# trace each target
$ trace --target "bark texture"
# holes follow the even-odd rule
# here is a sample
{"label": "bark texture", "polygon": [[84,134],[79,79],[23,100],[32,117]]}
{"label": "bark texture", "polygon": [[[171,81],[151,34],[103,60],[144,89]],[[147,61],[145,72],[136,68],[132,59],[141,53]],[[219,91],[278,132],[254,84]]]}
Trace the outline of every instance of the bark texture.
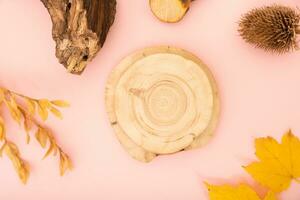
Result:
{"label": "bark texture", "polygon": [[114,21],[116,10],[116,0],[41,0],[47,9],[51,17],[53,25],[52,36],[56,43],[56,56],[61,64],[63,64],[68,71],[75,74],[81,74],[85,68],[88,62],[94,58],[103,45],[109,30]]}

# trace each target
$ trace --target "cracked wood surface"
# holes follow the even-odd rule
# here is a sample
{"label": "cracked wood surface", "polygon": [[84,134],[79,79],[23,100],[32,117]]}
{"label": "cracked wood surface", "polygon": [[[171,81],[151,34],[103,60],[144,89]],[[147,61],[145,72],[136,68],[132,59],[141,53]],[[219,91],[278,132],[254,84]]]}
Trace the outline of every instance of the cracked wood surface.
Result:
{"label": "cracked wood surface", "polygon": [[89,62],[93,59],[104,44],[109,30],[114,21],[116,10],[116,0],[41,0],[47,9],[51,17],[53,25],[52,34],[53,38],[56,43],[56,56],[61,64],[71,73],[77,74],[81,74]]}

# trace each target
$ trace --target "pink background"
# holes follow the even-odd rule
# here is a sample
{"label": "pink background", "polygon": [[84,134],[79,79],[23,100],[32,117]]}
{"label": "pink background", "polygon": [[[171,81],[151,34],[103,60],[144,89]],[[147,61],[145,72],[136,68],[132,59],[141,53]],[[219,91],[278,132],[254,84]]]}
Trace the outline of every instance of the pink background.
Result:
{"label": "pink background", "polygon": [[[203,200],[208,199],[207,193],[202,181],[208,181],[217,184],[227,182],[233,183],[246,182],[258,187],[241,167],[254,159],[253,141],[255,137],[271,135],[278,139],[290,128],[300,137],[300,95],[299,91],[300,81],[300,52],[291,53],[281,56],[271,55],[253,48],[240,39],[237,33],[237,23],[241,14],[254,7],[268,4],[275,2],[293,6],[300,6],[300,1],[293,0],[196,0],[184,20],[176,24],[164,24],[157,20],[150,12],[147,0],[118,0],[116,19],[103,49],[88,67],[82,76],[76,76],[66,73],[65,69],[57,62],[54,53],[55,44],[51,37],[51,23],[48,13],[39,0],[0,0],[0,22],[1,26],[0,39],[0,85],[30,96],[65,99],[71,103],[72,107],[63,111],[64,120],[60,121],[51,116],[47,124],[55,130],[58,141],[71,156],[75,166],[72,172],[60,178],[57,165],[57,158],[53,157],[41,160],[44,153],[33,139],[30,145],[25,145],[25,133],[14,126],[9,129],[9,138],[16,141],[22,151],[22,155],[31,165],[31,175],[27,186],[22,185],[18,179],[9,160],[5,157],[0,160],[0,199],[11,200],[27,199],[34,200],[64,200],[68,199],[111,200],[129,199],[134,200]],[[110,71],[124,57],[133,51],[145,47],[162,44],[180,47],[195,53],[209,66],[214,74],[220,89],[222,111],[215,138],[204,148],[157,158],[149,164],[144,164],[134,160],[123,150],[116,138],[106,116],[104,104],[104,91],[106,79]],[[293,183],[290,189],[281,195],[282,200],[300,200],[300,185]]]}

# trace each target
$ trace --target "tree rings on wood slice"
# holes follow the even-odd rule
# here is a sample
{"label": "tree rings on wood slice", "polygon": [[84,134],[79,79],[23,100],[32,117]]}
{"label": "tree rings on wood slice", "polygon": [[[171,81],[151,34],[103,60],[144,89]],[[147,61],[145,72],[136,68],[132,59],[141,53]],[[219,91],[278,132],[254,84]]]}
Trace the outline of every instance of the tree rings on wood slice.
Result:
{"label": "tree rings on wood slice", "polygon": [[155,16],[160,20],[164,22],[172,23],[180,21],[184,16],[188,10],[191,2],[191,0],[149,0],[149,3],[152,11]]}
{"label": "tree rings on wood slice", "polygon": [[140,161],[148,162],[158,155],[175,153],[184,150],[196,148],[206,144],[213,134],[217,122],[219,111],[219,100],[215,81],[210,71],[201,60],[192,54],[181,49],[169,47],[155,47],[141,50],[125,58],[112,72],[108,80],[106,87],[106,106],[110,121],[121,143],[131,156]]}

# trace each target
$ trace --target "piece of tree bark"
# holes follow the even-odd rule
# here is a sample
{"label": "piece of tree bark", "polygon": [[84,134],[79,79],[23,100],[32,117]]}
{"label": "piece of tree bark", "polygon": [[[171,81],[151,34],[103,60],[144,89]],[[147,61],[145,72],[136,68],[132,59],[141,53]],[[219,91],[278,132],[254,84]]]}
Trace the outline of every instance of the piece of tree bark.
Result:
{"label": "piece of tree bark", "polygon": [[56,56],[61,64],[63,64],[68,71],[75,74],[81,74],[85,68],[88,62],[94,58],[105,42],[108,31],[114,21],[116,10],[116,0],[41,0],[47,9],[51,17],[53,25],[52,36],[56,43]]}
{"label": "piece of tree bark", "polygon": [[153,14],[160,20],[164,22],[173,23],[180,21],[185,15],[189,9],[190,5],[190,3],[194,0],[149,0],[150,7]]}
{"label": "piece of tree bark", "polygon": [[204,63],[198,58],[192,54],[181,49],[169,47],[155,47],[141,50],[127,57],[114,69],[109,78],[106,87],[106,106],[110,122],[116,133],[117,137],[122,145],[131,156],[139,161],[148,162],[159,155],[175,153],[181,151],[200,147],[207,143],[213,135],[218,120],[219,110],[219,98],[216,83],[211,73]]}

